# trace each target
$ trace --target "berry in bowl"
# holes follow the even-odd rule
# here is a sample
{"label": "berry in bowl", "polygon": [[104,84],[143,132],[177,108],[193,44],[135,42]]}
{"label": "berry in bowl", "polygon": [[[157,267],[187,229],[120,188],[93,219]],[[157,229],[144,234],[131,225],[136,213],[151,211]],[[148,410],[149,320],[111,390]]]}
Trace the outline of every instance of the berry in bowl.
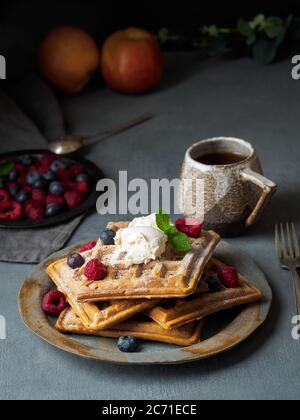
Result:
{"label": "berry in bowl", "polygon": [[46,151],[26,151],[6,154],[0,157],[0,227],[28,228],[45,226],[64,222],[84,213],[94,206],[97,198],[96,191],[96,184],[102,177],[102,173],[95,165],[88,161],[77,157],[59,157]]}

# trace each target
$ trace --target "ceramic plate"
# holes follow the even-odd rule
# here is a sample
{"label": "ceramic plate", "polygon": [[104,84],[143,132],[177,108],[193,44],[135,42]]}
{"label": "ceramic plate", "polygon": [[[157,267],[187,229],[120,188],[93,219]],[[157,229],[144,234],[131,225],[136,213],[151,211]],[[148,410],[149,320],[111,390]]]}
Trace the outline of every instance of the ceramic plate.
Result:
{"label": "ceramic plate", "polygon": [[245,275],[263,292],[264,298],[262,302],[252,304],[217,314],[207,319],[203,333],[202,342],[188,347],[179,347],[166,344],[147,342],[142,342],[141,353],[121,353],[117,348],[115,339],[74,335],[64,335],[55,330],[53,320],[47,318],[41,309],[42,296],[54,286],[44,269],[45,263],[67,255],[72,248],[57,253],[38,266],[25,281],[20,291],[19,302],[20,313],[27,327],[38,336],[50,344],[60,349],[78,356],[90,359],[121,364],[176,364],[190,362],[211,357],[229,350],[244,341],[262,325],[266,319],[272,303],[272,293],[265,276],[253,260],[236,248],[222,241],[216,252],[216,257],[228,264],[236,266],[241,273]]}
{"label": "ceramic plate", "polygon": [[[73,154],[67,157],[60,156],[65,160],[75,164],[81,164],[89,175],[91,182],[91,191],[89,195],[77,208],[65,211],[59,215],[40,221],[23,220],[11,222],[7,221],[0,221],[0,228],[19,229],[28,229],[48,227],[64,223],[69,221],[87,212],[93,208],[95,208],[95,204],[100,194],[96,190],[96,185],[101,178],[103,178],[103,173],[96,165],[77,154]],[[23,151],[18,151],[0,155],[0,161],[27,155],[41,155],[50,151],[46,150],[27,150]]]}

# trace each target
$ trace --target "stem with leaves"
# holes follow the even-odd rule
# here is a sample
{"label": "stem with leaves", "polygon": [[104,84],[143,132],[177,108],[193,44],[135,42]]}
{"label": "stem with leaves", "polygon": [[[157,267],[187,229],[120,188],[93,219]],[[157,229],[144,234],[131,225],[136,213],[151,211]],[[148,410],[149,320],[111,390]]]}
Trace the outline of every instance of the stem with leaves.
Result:
{"label": "stem with leaves", "polygon": [[276,58],[280,48],[284,42],[300,40],[300,17],[290,15],[285,19],[274,16],[267,17],[262,14],[258,14],[254,19],[249,21],[242,18],[239,19],[235,27],[219,27],[215,25],[205,25],[199,28],[193,36],[175,35],[170,33],[169,29],[163,28],[158,32],[158,39],[163,46],[170,47],[177,49],[190,48],[201,50],[205,52],[208,56],[224,55],[230,53],[237,55],[248,54],[250,53],[256,61],[265,64],[271,64]]}

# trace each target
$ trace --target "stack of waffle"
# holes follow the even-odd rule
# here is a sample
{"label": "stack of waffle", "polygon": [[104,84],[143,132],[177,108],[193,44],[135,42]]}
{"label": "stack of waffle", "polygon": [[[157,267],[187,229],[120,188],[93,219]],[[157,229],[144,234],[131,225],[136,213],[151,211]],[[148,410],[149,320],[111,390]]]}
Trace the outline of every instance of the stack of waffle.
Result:
{"label": "stack of waffle", "polygon": [[[98,258],[107,267],[108,275],[103,281],[89,281],[84,275],[85,266],[74,271],[67,265],[67,258],[52,262],[47,267],[47,272],[57,287],[66,296],[70,306],[60,315],[55,327],[61,332],[108,337],[133,336],[140,339],[163,342],[184,346],[195,344],[200,341],[204,320],[209,315],[237,306],[262,299],[261,292],[248,281],[244,276],[240,275],[240,284],[238,288],[230,289],[223,287],[216,292],[210,293],[206,280],[216,275],[223,263],[213,258],[214,251],[220,239],[214,232],[203,232],[200,239],[193,240],[192,250],[184,255],[177,252],[170,246],[161,258],[147,264],[128,267],[122,262],[122,256],[116,254],[116,246],[103,246],[100,241],[93,250],[84,253],[86,264],[91,259]],[[127,226],[127,223],[109,223],[108,228],[116,231]]]}

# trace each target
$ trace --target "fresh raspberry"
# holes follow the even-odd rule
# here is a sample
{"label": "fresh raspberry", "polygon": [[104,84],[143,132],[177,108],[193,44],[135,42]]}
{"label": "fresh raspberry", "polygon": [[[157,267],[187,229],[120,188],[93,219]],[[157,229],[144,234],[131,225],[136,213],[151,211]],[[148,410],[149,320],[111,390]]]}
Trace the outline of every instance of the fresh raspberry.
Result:
{"label": "fresh raspberry", "polygon": [[43,205],[39,202],[34,201],[31,207],[28,206],[27,209],[27,218],[33,221],[40,221],[44,220],[45,216],[45,210]]}
{"label": "fresh raspberry", "polygon": [[81,194],[77,191],[67,191],[64,195],[64,197],[69,208],[72,209],[76,208],[83,200],[83,198]]}
{"label": "fresh raspberry", "polygon": [[50,316],[58,317],[67,306],[66,298],[64,294],[56,290],[55,292],[54,290],[49,292],[43,297],[42,304],[42,308],[45,314],[46,314]]}
{"label": "fresh raspberry", "polygon": [[42,176],[46,174],[49,170],[49,166],[44,164],[40,166],[39,165],[38,171]]}
{"label": "fresh raspberry", "polygon": [[33,190],[33,189],[30,185],[26,185],[23,187],[23,191],[27,192],[31,194]]}
{"label": "fresh raspberry", "polygon": [[81,252],[79,253],[82,253],[92,249],[96,246],[97,242],[95,241],[88,243],[82,246],[81,247],[79,251]]}
{"label": "fresh raspberry", "polygon": [[41,166],[47,166],[49,169],[50,165],[58,158],[56,156],[50,153],[47,153],[43,155],[40,161],[41,162]]}
{"label": "fresh raspberry", "polygon": [[31,165],[28,169],[28,173],[33,172],[38,172],[38,167],[35,165]]}
{"label": "fresh raspberry", "polygon": [[85,170],[83,166],[81,165],[72,165],[69,169],[70,172],[72,177],[75,177],[81,174],[85,173]]}
{"label": "fresh raspberry", "polygon": [[88,195],[90,191],[90,188],[88,182],[83,181],[81,182],[76,183],[76,190],[84,196]]}
{"label": "fresh raspberry", "polygon": [[8,207],[10,205],[10,201],[11,202],[9,193],[4,189],[0,189],[0,209],[4,209]]}
{"label": "fresh raspberry", "polygon": [[5,208],[1,208],[0,213],[0,220],[11,221],[15,221],[20,220],[23,216],[23,209],[21,204],[11,200],[8,202],[6,202],[6,206]]}
{"label": "fresh raspberry", "polygon": [[71,180],[65,183],[63,183],[64,187],[67,190],[65,191],[69,191],[76,190],[77,186],[77,182]]}
{"label": "fresh raspberry", "polygon": [[39,189],[33,189],[31,193],[32,197],[33,200],[38,201],[44,204],[46,203],[46,200],[47,196],[45,192],[43,190]]}
{"label": "fresh raspberry", "polygon": [[239,276],[237,271],[235,267],[229,266],[223,266],[225,267],[221,267],[218,271],[218,276],[221,282],[228,288],[238,288],[240,283]]}
{"label": "fresh raspberry", "polygon": [[26,176],[22,176],[17,180],[17,184],[21,187],[25,187],[27,185]]}
{"label": "fresh raspberry", "polygon": [[66,168],[61,168],[56,171],[56,174],[59,178],[61,182],[67,182],[71,180],[72,176],[71,172]]}
{"label": "fresh raspberry", "polygon": [[65,207],[66,205],[66,204],[65,200],[63,196],[55,196],[49,193],[47,197],[46,198],[46,203],[47,205],[52,204],[56,204],[60,206],[61,207]]}
{"label": "fresh raspberry", "polygon": [[182,218],[184,217],[180,218],[176,221],[176,226],[177,230],[184,233],[190,237],[196,239],[200,237],[202,232],[202,225],[197,219],[193,218]]}
{"label": "fresh raspberry", "polygon": [[28,216],[28,214],[31,209],[36,207],[40,206],[40,202],[38,201],[36,201],[31,199],[27,201],[24,205],[24,211],[27,218]]}
{"label": "fresh raspberry", "polygon": [[97,259],[92,259],[92,260],[88,262],[85,268],[84,273],[88,280],[95,281],[103,280],[107,275],[107,270],[105,266]]}
{"label": "fresh raspberry", "polygon": [[21,177],[25,176],[26,172],[27,174],[27,170],[26,168],[23,164],[19,163],[16,163],[15,165],[15,169],[18,171],[21,176]]}

